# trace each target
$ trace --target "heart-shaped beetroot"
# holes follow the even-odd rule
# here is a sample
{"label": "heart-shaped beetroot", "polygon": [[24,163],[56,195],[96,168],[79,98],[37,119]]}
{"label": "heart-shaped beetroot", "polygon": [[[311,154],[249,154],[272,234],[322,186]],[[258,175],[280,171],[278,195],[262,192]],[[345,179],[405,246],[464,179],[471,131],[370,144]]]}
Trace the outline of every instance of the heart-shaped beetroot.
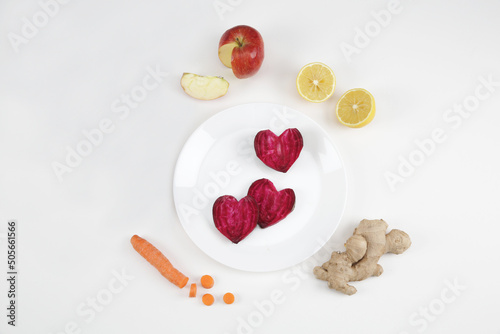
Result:
{"label": "heart-shaped beetroot", "polygon": [[277,191],[273,183],[269,180],[264,178],[256,181],[251,185],[248,191],[248,195],[254,198],[258,205],[259,211],[259,217],[258,224],[261,228],[265,228],[274,225],[283,219],[293,211],[295,203],[295,194],[293,190],[288,188],[280,191]]}
{"label": "heart-shaped beetroot", "polygon": [[281,172],[286,173],[298,158],[303,147],[303,139],[299,130],[295,128],[291,128],[284,131],[279,137],[269,130],[263,130],[257,133],[254,140],[254,147],[258,158],[266,165],[271,168]]}
{"label": "heart-shaped beetroot", "polygon": [[213,208],[213,217],[216,228],[225,236],[234,243],[237,244],[247,236],[257,225],[259,215],[259,211],[257,203],[254,198],[247,196],[238,201],[235,197],[228,195],[219,197],[214,203]]}

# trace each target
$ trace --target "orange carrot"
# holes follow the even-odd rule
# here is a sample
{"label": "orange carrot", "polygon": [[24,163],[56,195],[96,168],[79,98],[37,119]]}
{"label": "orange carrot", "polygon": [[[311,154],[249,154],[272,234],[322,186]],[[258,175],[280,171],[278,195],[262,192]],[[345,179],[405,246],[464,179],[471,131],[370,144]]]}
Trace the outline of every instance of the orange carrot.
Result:
{"label": "orange carrot", "polygon": [[214,283],[214,279],[209,275],[203,275],[201,278],[201,284],[204,288],[209,289],[213,287]]}
{"label": "orange carrot", "polygon": [[172,283],[176,285],[180,288],[183,288],[187,283],[189,279],[175,268],[172,265],[168,259],[156,248],[150,243],[146,240],[136,235],[131,238],[131,243],[136,251],[143,257],[152,265],[166,278]]}
{"label": "orange carrot", "polygon": [[234,302],[235,298],[233,294],[228,292],[229,293],[224,294],[223,299],[226,304],[232,304]]}
{"label": "orange carrot", "polygon": [[192,283],[190,287],[189,297],[196,297],[197,290],[197,286],[196,283]]}
{"label": "orange carrot", "polygon": [[214,303],[214,299],[213,295],[209,294],[204,294],[202,297],[202,301],[205,305],[209,306],[213,304]]}

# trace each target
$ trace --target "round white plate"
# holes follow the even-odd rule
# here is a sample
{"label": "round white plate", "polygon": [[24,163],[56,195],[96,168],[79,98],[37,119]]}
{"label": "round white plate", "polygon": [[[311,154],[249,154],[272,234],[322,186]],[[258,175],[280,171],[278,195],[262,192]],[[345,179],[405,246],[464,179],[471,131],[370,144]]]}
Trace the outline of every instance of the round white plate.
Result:
{"label": "round white plate", "polygon": [[[215,115],[202,124],[189,138],[179,156],[174,175],[173,190],[176,209],[183,227],[195,244],[210,257],[230,267],[248,271],[261,272],[277,270],[292,266],[308,258],[320,249],[332,235],[338,226],[345,207],[347,186],[344,167],[338,152],[326,132],[315,122],[301,113],[281,105],[262,103],[234,106]],[[231,195],[239,199],[245,196],[252,182],[265,177],[273,182],[277,189],[292,188],[296,195],[295,208],[285,219],[266,229],[258,227],[239,243],[234,244],[218,231],[213,222],[212,207],[215,200],[221,195]],[[304,146],[298,159],[287,173],[278,172],[266,166],[256,156],[253,145],[254,138],[259,130],[269,129],[279,136],[286,128],[297,128],[302,133]]]}

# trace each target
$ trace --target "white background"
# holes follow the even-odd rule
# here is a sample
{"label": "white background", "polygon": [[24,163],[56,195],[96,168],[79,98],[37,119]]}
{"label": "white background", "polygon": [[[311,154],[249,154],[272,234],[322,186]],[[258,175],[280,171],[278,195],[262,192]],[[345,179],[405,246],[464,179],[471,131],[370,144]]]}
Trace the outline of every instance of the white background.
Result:
{"label": "white background", "polygon": [[[481,77],[500,81],[499,3],[495,1],[402,1],[399,13],[348,60],[340,48],[347,43],[355,47],[356,30],[374,26],[372,13],[388,9],[388,1],[232,1],[231,10],[219,15],[212,1],[70,1],[16,52],[9,41],[9,32],[20,35],[25,16],[30,21],[42,9],[37,1],[3,0],[0,4],[0,216],[0,268],[5,268],[6,255],[5,236],[7,219],[19,220],[18,327],[12,328],[6,324],[7,284],[0,279],[0,333],[251,333],[499,333],[500,289],[498,285],[499,189],[500,85],[460,123],[444,121],[447,110],[472,99]],[[212,115],[228,107],[250,102],[269,102],[287,105],[308,115],[321,124],[338,147],[348,170],[349,191],[346,211],[339,228],[327,245],[339,250],[362,218],[385,218],[390,227],[408,231],[414,245],[403,256],[385,255],[380,262],[386,270],[382,276],[353,284],[359,293],[349,297],[328,289],[325,282],[314,279],[310,268],[329,258],[326,250],[294,269],[268,273],[245,273],[216,263],[197,248],[186,235],[178,221],[172,200],[172,177],[177,156],[192,131]],[[264,38],[266,58],[257,76],[239,81],[217,58],[217,44],[223,31],[241,23],[257,28]],[[133,251],[128,239],[135,233],[144,236],[166,253],[175,265],[196,281],[205,272],[214,276],[216,303],[208,308],[168,282]],[[364,87],[374,94],[378,112],[373,122],[363,129],[351,129],[338,124],[333,111],[340,94],[354,87]],[[295,87],[295,78],[301,66],[319,60],[331,66],[337,77],[336,93],[326,103],[312,104],[300,98]],[[115,128],[93,152],[59,182],[51,166],[54,161],[63,163],[68,151],[84,139],[82,131],[96,128],[104,117],[113,120]],[[210,75],[223,75],[231,83],[227,96],[215,101],[197,101],[184,94],[178,82],[184,71]],[[393,192],[384,176],[386,172],[397,173],[400,157],[407,159],[417,148],[414,141],[428,139],[436,127],[444,130],[446,138]],[[123,120],[111,110],[111,103],[142,83],[148,68],[158,67],[170,74]],[[104,296],[116,270],[135,277],[92,318],[76,310],[92,298]],[[281,291],[285,301],[263,315],[255,303],[264,305],[275,289]],[[219,300],[225,290],[236,293],[237,302],[229,307]],[[447,289],[454,281],[462,287],[456,294]],[[249,320],[258,326],[241,328]]]}

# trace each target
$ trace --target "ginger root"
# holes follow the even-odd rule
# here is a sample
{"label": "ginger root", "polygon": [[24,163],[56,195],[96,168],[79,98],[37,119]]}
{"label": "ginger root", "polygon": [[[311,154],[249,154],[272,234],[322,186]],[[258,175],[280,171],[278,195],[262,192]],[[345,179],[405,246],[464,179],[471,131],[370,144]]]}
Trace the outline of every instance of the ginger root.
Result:
{"label": "ginger root", "polygon": [[381,256],[386,253],[400,254],[407,250],[411,245],[411,241],[408,234],[400,230],[394,229],[386,235],[388,224],[383,220],[365,220],[361,221],[359,225],[354,231],[353,235],[347,241],[345,245],[346,251],[342,253],[338,252],[332,253],[330,260],[326,262],[320,267],[315,267],[313,271],[316,278],[327,281],[329,288],[334,289],[348,295],[353,295],[358,290],[347,283],[351,281],[360,281],[372,276],[380,276],[384,269],[377,263]]}

